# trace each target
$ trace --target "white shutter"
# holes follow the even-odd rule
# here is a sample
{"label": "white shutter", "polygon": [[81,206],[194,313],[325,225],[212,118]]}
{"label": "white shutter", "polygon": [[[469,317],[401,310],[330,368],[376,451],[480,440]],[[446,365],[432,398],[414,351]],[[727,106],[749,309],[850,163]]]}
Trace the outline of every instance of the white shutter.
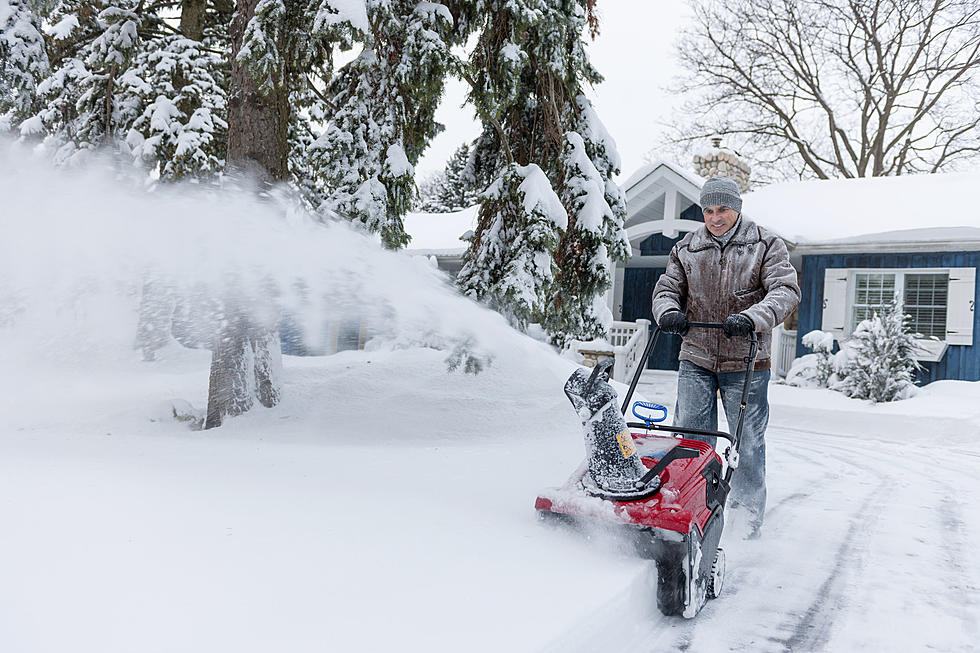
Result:
{"label": "white shutter", "polygon": [[976,313],[975,296],[976,268],[952,268],[949,272],[946,342],[950,345],[973,345],[973,327]]}
{"label": "white shutter", "polygon": [[847,305],[848,269],[827,268],[825,272],[823,301],[822,306],[822,323],[821,330],[831,333],[839,340],[844,336],[847,314]]}

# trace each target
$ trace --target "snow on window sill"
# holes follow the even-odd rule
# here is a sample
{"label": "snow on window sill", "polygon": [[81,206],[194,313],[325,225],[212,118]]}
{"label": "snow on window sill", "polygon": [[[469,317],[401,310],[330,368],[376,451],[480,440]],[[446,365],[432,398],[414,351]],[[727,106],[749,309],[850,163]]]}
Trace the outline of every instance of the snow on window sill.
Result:
{"label": "snow on window sill", "polygon": [[917,360],[923,362],[939,362],[945,354],[948,344],[944,341],[932,339],[917,338],[915,342],[919,349],[916,356]]}

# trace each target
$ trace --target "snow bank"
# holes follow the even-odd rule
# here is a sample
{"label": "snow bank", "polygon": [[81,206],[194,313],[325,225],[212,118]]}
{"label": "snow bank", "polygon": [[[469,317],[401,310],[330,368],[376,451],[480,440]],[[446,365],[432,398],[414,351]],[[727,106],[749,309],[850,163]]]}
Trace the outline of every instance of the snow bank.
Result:
{"label": "snow bank", "polygon": [[913,442],[923,437],[931,441],[977,442],[980,437],[980,382],[952,381],[937,381],[919,389],[914,397],[899,401],[875,404],[865,401],[849,398],[838,392],[826,389],[798,388],[777,384],[770,385],[771,425],[783,428],[893,441]]}

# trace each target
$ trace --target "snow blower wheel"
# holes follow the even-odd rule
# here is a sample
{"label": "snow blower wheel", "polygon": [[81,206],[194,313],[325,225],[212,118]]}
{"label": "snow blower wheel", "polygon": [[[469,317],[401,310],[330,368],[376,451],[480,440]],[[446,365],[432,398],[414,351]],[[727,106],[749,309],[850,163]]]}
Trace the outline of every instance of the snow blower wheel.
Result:
{"label": "snow blower wheel", "polygon": [[684,611],[687,580],[686,575],[680,564],[657,560],[656,564],[657,572],[657,607],[664,616],[681,616]]}
{"label": "snow blower wheel", "polygon": [[712,599],[718,598],[723,591],[726,566],[725,554],[723,549],[718,547],[714,563],[713,563],[707,589],[708,597]]}

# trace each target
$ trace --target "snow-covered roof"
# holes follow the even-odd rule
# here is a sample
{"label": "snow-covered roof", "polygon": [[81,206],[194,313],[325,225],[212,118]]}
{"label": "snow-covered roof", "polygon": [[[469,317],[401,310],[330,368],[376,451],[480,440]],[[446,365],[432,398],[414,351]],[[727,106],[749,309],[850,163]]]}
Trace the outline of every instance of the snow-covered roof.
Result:
{"label": "snow-covered roof", "polygon": [[881,243],[946,242],[962,239],[980,241],[980,216],[974,212],[970,199],[980,184],[980,173],[947,173],[854,179],[816,180],[772,184],[743,195],[743,210],[747,216],[796,244],[857,244],[856,241]]}
{"label": "snow-covered roof", "polygon": [[412,238],[407,248],[408,253],[445,256],[463,255],[469,244],[460,237],[468,231],[475,230],[479,205],[475,205],[464,210],[452,213],[432,213],[410,212],[404,217],[404,228]]}
{"label": "snow-covered roof", "polygon": [[705,180],[698,175],[684,167],[668,161],[662,160],[655,160],[638,169],[624,182],[619,185],[624,193],[643,179],[652,173],[659,167],[663,166],[683,177],[700,189]]}
{"label": "snow-covered roof", "polygon": [[[928,245],[938,249],[963,248],[969,250],[980,249],[980,215],[972,212],[969,199],[976,188],[980,188],[980,173],[944,173],[855,179],[813,180],[772,184],[746,193],[743,197],[743,209],[746,216],[777,233],[799,249],[838,250],[855,250],[873,245],[901,249],[921,249]],[[476,227],[478,205],[462,211],[442,214],[410,213],[405,217],[405,229],[413,237],[407,249],[413,253],[444,256],[461,256],[469,245],[459,237]],[[654,161],[640,168],[620,186],[626,192],[663,166],[700,188],[704,180],[686,168],[664,161]]]}

